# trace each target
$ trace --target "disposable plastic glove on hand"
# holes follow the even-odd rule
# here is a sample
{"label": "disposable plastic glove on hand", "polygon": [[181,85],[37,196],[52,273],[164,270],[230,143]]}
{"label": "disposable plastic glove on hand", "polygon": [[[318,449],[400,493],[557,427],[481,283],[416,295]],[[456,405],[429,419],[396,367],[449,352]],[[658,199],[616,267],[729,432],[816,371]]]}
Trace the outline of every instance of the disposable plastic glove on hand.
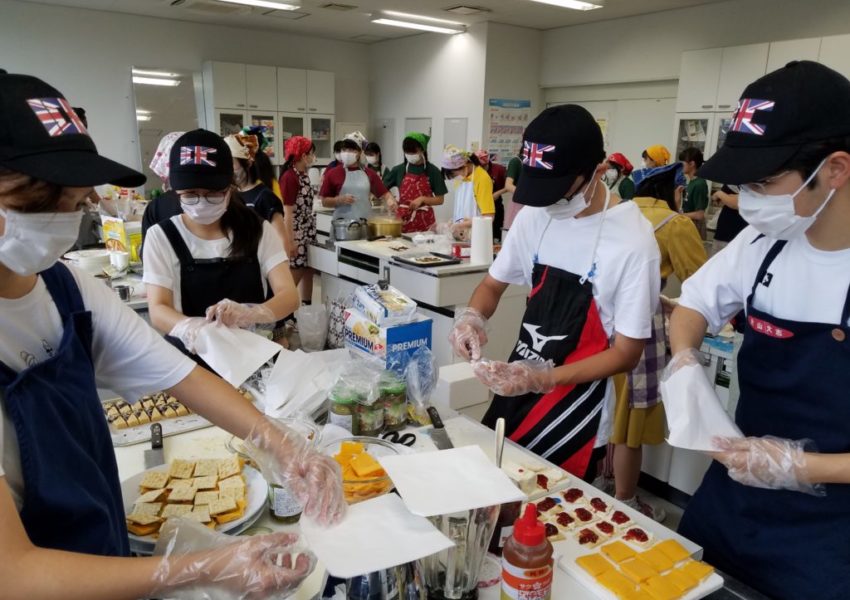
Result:
{"label": "disposable plastic glove on hand", "polygon": [[485,360],[481,360],[473,364],[473,371],[480,381],[494,392],[504,397],[519,396],[528,393],[546,394],[555,388],[554,364],[550,361],[542,362],[534,360],[523,360],[509,363]]}
{"label": "disposable plastic glove on hand", "polygon": [[196,353],[195,344],[199,331],[208,324],[207,320],[201,317],[187,317],[176,324],[169,333],[168,335],[181,341],[189,353]]}
{"label": "disposable plastic glove on hand", "polygon": [[715,438],[714,443],[719,451],[711,455],[727,467],[729,476],[734,480],[745,485],[768,489],[780,489],[796,491],[819,496],[825,494],[824,485],[813,485],[807,478],[805,447],[812,443],[808,440],[790,440],[769,436],[764,437],[728,438]]}
{"label": "disposable plastic glove on hand", "polygon": [[244,442],[246,451],[260,468],[267,482],[287,487],[299,501],[304,509],[304,514],[321,524],[329,526],[338,522],[344,515],[347,507],[343,493],[341,470],[336,461],[312,448],[304,435],[276,421],[263,418],[258,421]]}
{"label": "disposable plastic glove on hand", "polygon": [[228,327],[247,328],[259,323],[273,323],[277,320],[271,310],[262,304],[242,304],[229,299],[225,299],[206,309],[206,320],[216,322]]}
{"label": "disposable plastic glove on hand", "polygon": [[487,318],[477,310],[467,306],[456,314],[453,328],[449,337],[449,341],[456,354],[468,361],[476,361],[481,359],[481,350],[488,342],[486,330]]}
{"label": "disposable plastic glove on hand", "polygon": [[316,557],[301,546],[297,533],[282,533],[240,538],[219,533],[187,518],[171,519],[162,527],[154,554],[163,557],[154,574],[154,586],[150,596],[180,600],[249,600],[288,596],[296,590],[315,568]]}

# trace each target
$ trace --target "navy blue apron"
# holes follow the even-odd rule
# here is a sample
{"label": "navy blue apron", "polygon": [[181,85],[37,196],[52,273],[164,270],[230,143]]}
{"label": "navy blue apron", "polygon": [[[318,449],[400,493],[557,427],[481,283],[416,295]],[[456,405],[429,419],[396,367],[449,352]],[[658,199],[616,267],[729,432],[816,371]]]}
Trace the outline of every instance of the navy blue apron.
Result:
{"label": "navy blue apron", "polygon": [[[267,297],[263,288],[262,273],[257,256],[198,259],[194,258],[173,221],[167,220],[158,224],[162,228],[180,262],[180,278],[182,313],[189,317],[205,317],[207,308],[225,299],[230,299],[236,302],[260,304],[266,301]],[[195,354],[188,352],[181,340],[167,335],[165,339],[203,367],[213,371],[202,359]]]}
{"label": "navy blue apron", "polygon": [[[678,532],[705,547],[705,560],[764,593],[780,599],[847,600],[850,596],[850,485],[826,485],[826,496],[820,497],[784,490],[768,490],[742,485],[730,479],[724,466],[714,461],[686,511]],[[768,287],[774,277],[769,268],[786,243],[778,241],[769,251],[760,268],[747,301],[747,329],[737,365],[741,394],[735,419],[745,436],[773,436],[796,440],[807,438],[813,440],[817,451],[825,453],[850,453],[850,328],[846,325],[850,314],[850,289],[847,295],[840,324],[798,322],[781,319],[754,308],[752,300],[760,285]]]}
{"label": "navy blue apron", "polygon": [[25,489],[20,517],[32,543],[40,547],[110,556],[129,556],[129,544],[117,465],[108,427],[97,394],[92,353],[92,314],[85,309],[77,284],[67,267],[59,263],[40,274],[62,319],[63,336],[58,349],[51,357],[18,373],[0,362],[0,380],[5,412],[16,432]]}

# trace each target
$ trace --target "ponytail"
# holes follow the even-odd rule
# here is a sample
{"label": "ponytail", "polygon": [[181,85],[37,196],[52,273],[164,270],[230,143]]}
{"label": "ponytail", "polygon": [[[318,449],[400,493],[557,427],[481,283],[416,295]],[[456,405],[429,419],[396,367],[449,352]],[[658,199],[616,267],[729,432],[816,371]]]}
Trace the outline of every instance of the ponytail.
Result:
{"label": "ponytail", "polygon": [[228,207],[220,221],[221,229],[231,238],[230,253],[232,257],[252,257],[257,255],[258,250],[263,231],[263,224],[256,212],[247,207],[241,196],[235,188],[232,189]]}

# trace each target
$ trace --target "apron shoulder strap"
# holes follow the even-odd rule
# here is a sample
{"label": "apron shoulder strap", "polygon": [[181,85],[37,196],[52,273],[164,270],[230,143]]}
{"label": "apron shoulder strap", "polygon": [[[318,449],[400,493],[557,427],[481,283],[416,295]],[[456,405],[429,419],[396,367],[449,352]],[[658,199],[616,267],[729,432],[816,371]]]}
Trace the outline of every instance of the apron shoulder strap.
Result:
{"label": "apron shoulder strap", "polygon": [[182,265],[190,265],[194,260],[188,247],[179,232],[176,226],[172,220],[168,219],[158,224],[162,227],[165,234]]}
{"label": "apron shoulder strap", "polygon": [[755,278],[748,302],[751,301],[756,291],[758,285],[763,281],[768,270],[778,255],[787,244],[787,240],[779,240],[773,244],[764,258]]}
{"label": "apron shoulder strap", "polygon": [[677,216],[677,213],[672,213],[674,214],[669,215],[660,222],[654,227],[654,232],[658,231],[662,228],[674,218]]}
{"label": "apron shoulder strap", "polygon": [[79,288],[72,274],[66,265],[58,262],[40,274],[52,298],[63,321],[71,314],[85,312],[85,308]]}

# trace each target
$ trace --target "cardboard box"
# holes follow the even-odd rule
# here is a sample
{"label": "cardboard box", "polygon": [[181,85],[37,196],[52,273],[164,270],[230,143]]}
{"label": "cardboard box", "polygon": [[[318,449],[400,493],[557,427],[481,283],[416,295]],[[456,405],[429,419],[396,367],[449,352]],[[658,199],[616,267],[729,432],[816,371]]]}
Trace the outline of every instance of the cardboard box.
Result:
{"label": "cardboard box", "polygon": [[361,313],[374,323],[380,326],[385,326],[406,323],[415,315],[417,307],[416,302],[398,290],[390,286],[383,288],[376,284],[367,286],[360,286],[355,291],[352,307]]}
{"label": "cardboard box", "polygon": [[406,358],[414,354],[421,346],[432,347],[432,320],[421,318],[412,322],[398,325],[380,326],[355,309],[347,309],[344,316],[345,324],[344,334],[346,347],[355,354],[379,363],[382,368],[393,370],[406,363]]}

